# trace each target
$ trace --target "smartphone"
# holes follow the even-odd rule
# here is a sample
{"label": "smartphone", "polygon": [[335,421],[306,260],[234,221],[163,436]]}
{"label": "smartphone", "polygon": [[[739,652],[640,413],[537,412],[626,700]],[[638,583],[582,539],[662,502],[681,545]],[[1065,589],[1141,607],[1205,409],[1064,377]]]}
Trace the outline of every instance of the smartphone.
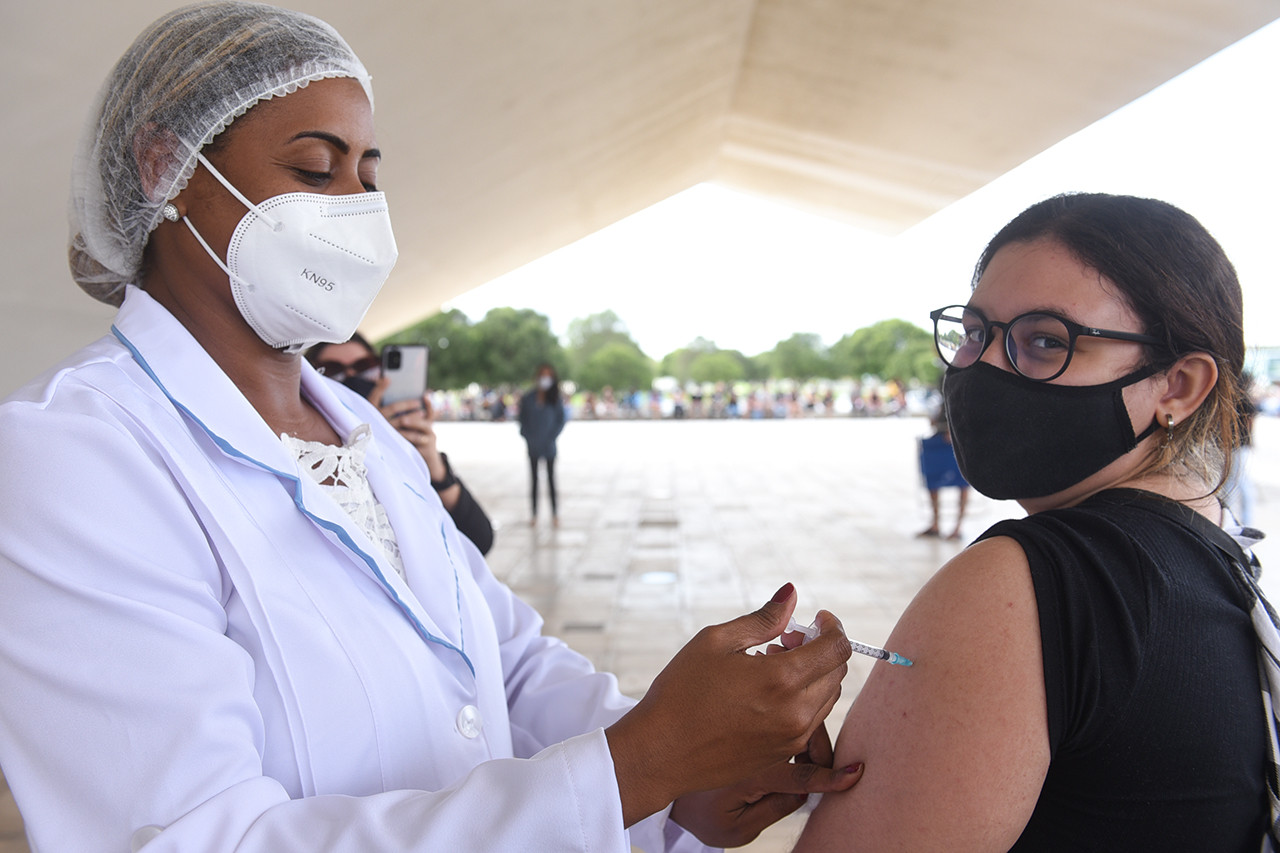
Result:
{"label": "smartphone", "polygon": [[383,376],[390,380],[381,400],[382,406],[409,399],[421,401],[427,388],[428,347],[424,345],[410,345],[392,344],[384,347],[381,354]]}

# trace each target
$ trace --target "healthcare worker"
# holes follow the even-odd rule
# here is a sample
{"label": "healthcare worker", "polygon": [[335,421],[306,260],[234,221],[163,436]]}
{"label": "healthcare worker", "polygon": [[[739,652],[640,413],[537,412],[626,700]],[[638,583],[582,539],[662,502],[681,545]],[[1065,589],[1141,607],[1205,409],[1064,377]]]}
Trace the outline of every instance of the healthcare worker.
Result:
{"label": "healthcare worker", "polygon": [[821,614],[822,635],[801,649],[757,656],[746,651],[779,636],[797,600],[789,583],[760,611],[698,633],[636,704],[560,642],[540,635],[541,619],[497,581],[439,504],[421,456],[359,395],[317,374],[300,356],[308,345],[349,339],[397,258],[385,200],[376,187],[378,160],[368,73],[342,39],[322,21],[268,6],[219,1],[169,12],[141,34],[108,77],[73,165],[70,263],[76,282],[99,300],[121,306],[110,332],[0,404],[0,759],[36,851],[426,851],[702,849],[702,843],[740,843],[804,801],[803,792],[845,789],[857,781],[858,768],[833,770],[822,722],[836,700],[850,649],[836,618]]}

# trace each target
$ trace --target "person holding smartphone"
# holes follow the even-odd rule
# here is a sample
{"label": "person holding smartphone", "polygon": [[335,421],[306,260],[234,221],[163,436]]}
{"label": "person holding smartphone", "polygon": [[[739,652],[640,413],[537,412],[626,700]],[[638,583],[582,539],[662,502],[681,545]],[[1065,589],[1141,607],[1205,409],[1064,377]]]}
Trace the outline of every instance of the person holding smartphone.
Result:
{"label": "person holding smartphone", "polygon": [[316,345],[307,350],[306,359],[326,376],[345,385],[370,400],[388,420],[420,453],[430,473],[431,484],[460,532],[473,542],[482,554],[487,554],[493,546],[494,533],[491,521],[480,504],[453,471],[447,455],[438,449],[434,425],[434,414],[429,396],[425,392],[425,375],[418,396],[383,403],[391,379],[382,372],[382,357],[358,331],[345,343]]}

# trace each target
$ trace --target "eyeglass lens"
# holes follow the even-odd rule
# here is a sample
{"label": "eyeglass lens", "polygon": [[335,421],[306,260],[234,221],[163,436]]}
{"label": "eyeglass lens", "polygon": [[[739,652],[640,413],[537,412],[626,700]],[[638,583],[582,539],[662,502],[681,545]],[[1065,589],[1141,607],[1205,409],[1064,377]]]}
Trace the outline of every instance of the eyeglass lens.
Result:
{"label": "eyeglass lens", "polygon": [[[1073,342],[1070,331],[1061,319],[1048,314],[1028,314],[1019,317],[1004,329],[1006,354],[1017,371],[1030,379],[1049,379],[1062,371],[1070,356]],[[984,353],[988,326],[980,315],[958,305],[942,310],[936,322],[936,340],[940,355],[947,364],[959,368],[969,367]]]}

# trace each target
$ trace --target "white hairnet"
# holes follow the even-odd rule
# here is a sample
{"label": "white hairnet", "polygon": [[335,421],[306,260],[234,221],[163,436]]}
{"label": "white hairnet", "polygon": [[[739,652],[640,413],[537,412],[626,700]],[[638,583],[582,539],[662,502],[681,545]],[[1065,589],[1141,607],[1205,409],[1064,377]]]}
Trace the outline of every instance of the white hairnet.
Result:
{"label": "white hairnet", "polygon": [[[119,60],[101,88],[72,164],[69,263],[76,282],[98,300],[118,306],[126,283],[136,280],[150,231],[160,222],[162,205],[182,191],[195,168],[197,152],[258,101],[288,94],[316,79],[339,77],[357,78],[373,104],[369,74],[335,29],[312,16],[263,4],[222,0],[188,6],[167,14],[148,27]],[[136,152],[146,151],[153,144],[169,149],[148,181],[151,191],[144,186]]]}

